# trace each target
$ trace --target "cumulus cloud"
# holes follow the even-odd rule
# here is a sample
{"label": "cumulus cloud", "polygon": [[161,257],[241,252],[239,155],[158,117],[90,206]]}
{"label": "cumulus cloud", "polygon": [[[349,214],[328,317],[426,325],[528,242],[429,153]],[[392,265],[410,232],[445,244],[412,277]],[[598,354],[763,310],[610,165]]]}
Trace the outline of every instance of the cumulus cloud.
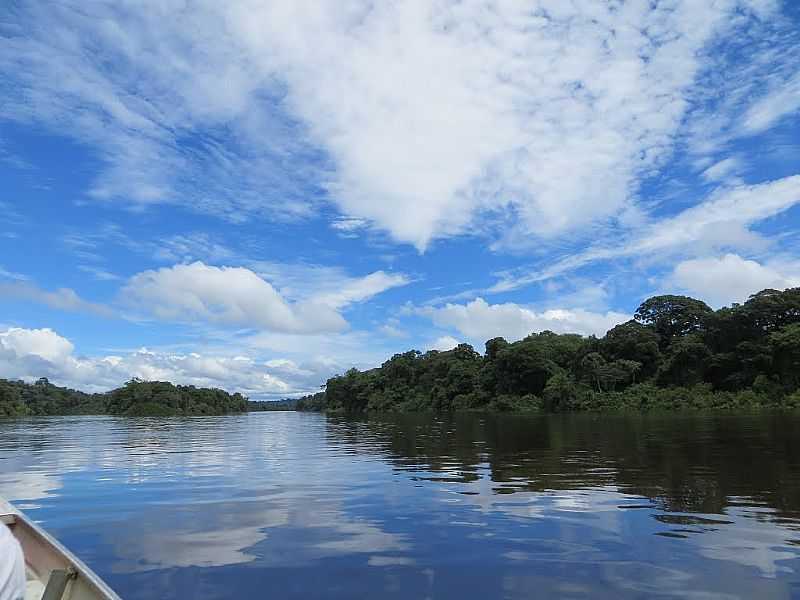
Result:
{"label": "cumulus cloud", "polygon": [[452,336],[446,335],[437,338],[431,342],[427,345],[427,349],[432,350],[445,351],[450,350],[454,348],[461,343],[461,342]]}
{"label": "cumulus cloud", "polygon": [[436,326],[454,329],[470,339],[483,341],[500,335],[510,341],[519,340],[532,333],[548,330],[558,333],[570,333],[604,335],[608,329],[629,319],[629,315],[610,311],[605,313],[595,313],[580,309],[551,309],[538,312],[516,303],[490,304],[480,297],[466,304],[449,304],[436,308],[430,307],[419,309],[420,313],[430,318]]}
{"label": "cumulus cloud", "polygon": [[89,391],[104,391],[118,386],[134,377],[207,387],[218,387],[231,391],[238,391],[254,398],[273,398],[315,391],[321,381],[343,368],[327,360],[312,359],[297,363],[289,359],[261,361],[249,356],[225,356],[200,354],[195,352],[181,353],[160,352],[143,349],[133,352],[95,357],[76,357],[73,343],[51,329],[33,329],[12,328],[0,331],[0,378],[32,380],[45,376],[55,383]]}
{"label": "cumulus cloud", "polygon": [[50,329],[34,329],[12,328],[0,333],[0,345],[6,352],[13,352],[19,356],[33,356],[47,360],[55,360],[62,359],[71,355],[74,348],[73,344]]}
{"label": "cumulus cloud", "polygon": [[517,232],[549,236],[616,214],[627,206],[640,179],[668,156],[686,112],[690,93],[710,46],[735,23],[746,21],[753,10],[763,19],[769,12],[763,0],[660,3],[638,0],[621,3],[581,2],[367,2],[224,2],[186,8],[179,4],[67,1],[46,9],[34,3],[19,5],[5,21],[0,44],[0,69],[6,76],[0,117],[44,123],[94,146],[107,167],[90,188],[94,197],[139,203],[178,202],[237,221],[254,214],[276,218],[309,214],[314,195],[306,193],[305,182],[320,182],[345,215],[368,221],[423,250],[433,239],[464,232],[485,213],[509,217]]}
{"label": "cumulus cloud", "polygon": [[238,325],[288,332],[319,331],[338,331],[346,326],[344,319],[330,308],[291,305],[266,281],[248,269],[240,267],[210,267],[199,261],[191,264],[146,271],[132,277],[121,292],[127,302],[161,319],[170,320],[200,319],[208,322]]}
{"label": "cumulus cloud", "polygon": [[781,289],[800,286],[800,262],[788,263],[762,264],[754,260],[749,260],[735,254],[727,254],[723,256],[688,260],[680,263],[675,267],[669,282],[674,287],[706,300],[710,304],[717,307],[745,301],[751,295],[766,288]]}
{"label": "cumulus cloud", "polygon": [[251,270],[243,267],[218,267],[197,262],[142,272],[130,278],[121,293],[125,302],[139,310],[149,313],[160,319],[177,321],[201,320],[206,322],[249,327],[284,333],[315,333],[340,331],[348,325],[338,311],[350,304],[362,301],[393,287],[407,283],[407,279],[401,275],[392,275],[379,271],[362,278],[351,278],[335,292],[327,292],[296,302],[290,302],[267,281]]}

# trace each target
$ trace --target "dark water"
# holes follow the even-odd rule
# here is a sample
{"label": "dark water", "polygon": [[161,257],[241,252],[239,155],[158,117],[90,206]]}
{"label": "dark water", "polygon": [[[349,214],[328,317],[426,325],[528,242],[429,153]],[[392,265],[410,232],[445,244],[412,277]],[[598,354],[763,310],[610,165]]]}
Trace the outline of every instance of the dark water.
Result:
{"label": "dark water", "polygon": [[495,417],[461,416],[442,421],[419,415],[361,422],[296,413],[263,413],[238,417],[135,420],[93,417],[0,421],[0,490],[63,541],[127,600],[174,598],[656,598],[800,598],[800,417]]}

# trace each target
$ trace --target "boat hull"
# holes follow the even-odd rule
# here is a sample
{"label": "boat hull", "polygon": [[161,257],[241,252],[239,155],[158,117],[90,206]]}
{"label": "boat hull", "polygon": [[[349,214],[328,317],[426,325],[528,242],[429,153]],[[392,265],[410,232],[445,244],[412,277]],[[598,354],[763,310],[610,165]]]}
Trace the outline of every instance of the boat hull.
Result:
{"label": "boat hull", "polygon": [[25,600],[32,598],[50,600],[120,600],[119,596],[83,563],[56,540],[9,503],[0,498],[0,521],[9,528],[22,547],[28,573],[28,588]]}

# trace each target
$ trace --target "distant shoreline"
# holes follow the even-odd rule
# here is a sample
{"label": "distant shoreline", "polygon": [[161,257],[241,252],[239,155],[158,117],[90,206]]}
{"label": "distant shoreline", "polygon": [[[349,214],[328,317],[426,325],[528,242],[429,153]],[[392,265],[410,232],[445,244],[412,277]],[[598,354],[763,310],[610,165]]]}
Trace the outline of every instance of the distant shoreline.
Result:
{"label": "distant shoreline", "polygon": [[247,411],[247,399],[239,393],[231,394],[223,390],[176,385],[168,382],[153,382],[134,379],[117,389],[101,394],[91,394],[53,385],[45,377],[31,384],[20,381],[0,380],[0,416],[98,415],[143,416],[186,416],[240,414]]}
{"label": "distant shoreline", "polygon": [[752,296],[746,303],[714,311],[703,302],[684,296],[658,296],[648,299],[637,309],[634,319],[610,329],[603,338],[545,331],[512,343],[498,337],[487,341],[483,355],[466,343],[447,351],[410,351],[395,355],[377,368],[359,372],[356,368],[327,380],[325,390],[305,397],[271,402],[251,401],[239,393],[134,379],[106,394],[90,394],[56,386],[44,378],[32,384],[0,379],[0,416],[75,414],[108,414],[138,416],[182,416],[236,414],[252,411],[289,410],[351,414],[414,412],[504,412],[547,413],[570,412],[728,411],[800,410],[800,287],[780,291],[767,289]]}

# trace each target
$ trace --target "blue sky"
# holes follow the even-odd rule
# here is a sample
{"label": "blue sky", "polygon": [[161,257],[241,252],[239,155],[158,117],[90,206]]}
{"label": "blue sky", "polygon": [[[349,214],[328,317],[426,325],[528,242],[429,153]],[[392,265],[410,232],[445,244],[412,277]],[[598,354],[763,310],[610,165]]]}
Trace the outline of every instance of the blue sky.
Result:
{"label": "blue sky", "polygon": [[760,288],[800,286],[800,4],[789,0],[501,2],[372,2],[84,3],[65,0],[54,7],[28,1],[5,3],[0,16],[0,377],[49,379],[86,390],[110,389],[133,376],[242,390],[256,399],[303,394],[349,366],[370,367],[403,349],[447,348],[462,340],[477,346],[498,334],[514,340],[541,329],[599,335],[629,317],[644,297],[665,292],[691,294],[716,307],[744,300]]}

